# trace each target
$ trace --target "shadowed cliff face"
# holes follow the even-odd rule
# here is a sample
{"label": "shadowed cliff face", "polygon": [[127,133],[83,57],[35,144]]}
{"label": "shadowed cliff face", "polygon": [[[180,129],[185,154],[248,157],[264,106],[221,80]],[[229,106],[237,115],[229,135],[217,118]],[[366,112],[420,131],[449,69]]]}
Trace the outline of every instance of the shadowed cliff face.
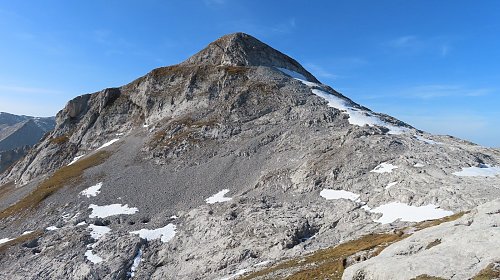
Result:
{"label": "shadowed cliff face", "polygon": [[[451,137],[427,134],[389,116],[373,112],[319,82],[296,61],[246,34],[236,33],[220,38],[181,64],[158,68],[123,86],[80,96],[70,101],[56,116],[56,128],[11,169],[0,177],[0,238],[20,236],[23,230],[39,230],[26,247],[19,240],[0,248],[0,272],[26,278],[41,275],[47,279],[127,279],[138,256],[142,258],[135,276],[140,279],[216,279],[237,274],[242,270],[255,271],[266,261],[277,262],[284,258],[300,257],[310,252],[375,232],[383,232],[408,226],[409,222],[401,217],[390,225],[377,222],[382,215],[373,209],[395,202],[400,206],[425,206],[448,213],[468,210],[500,194],[498,177],[462,177],[456,174],[464,168],[488,169],[500,165],[500,156],[497,152]],[[158,233],[168,230],[173,239],[148,239],[137,235]],[[96,214],[102,208],[127,211],[103,217]],[[106,231],[103,236],[95,235],[94,230]]]}

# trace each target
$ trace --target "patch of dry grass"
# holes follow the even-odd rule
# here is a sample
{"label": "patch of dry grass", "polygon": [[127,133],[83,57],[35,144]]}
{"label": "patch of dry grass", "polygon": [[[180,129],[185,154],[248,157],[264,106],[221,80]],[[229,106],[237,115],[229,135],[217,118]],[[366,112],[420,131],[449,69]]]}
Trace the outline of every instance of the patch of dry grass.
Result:
{"label": "patch of dry grass", "polygon": [[14,182],[9,182],[0,187],[0,199],[2,199],[6,196],[10,194],[15,188],[15,186]]}
{"label": "patch of dry grass", "polygon": [[481,270],[476,276],[474,276],[473,280],[482,280],[499,279],[500,277],[500,268],[499,266],[492,263],[493,264],[488,265],[485,269]]}
{"label": "patch of dry grass", "polygon": [[[285,261],[274,266],[250,274],[239,278],[240,280],[261,279],[276,279],[277,275],[290,275],[284,279],[291,280],[328,279],[332,280],[341,279],[346,266],[346,259],[349,257],[361,252],[368,252],[370,258],[376,256],[391,244],[407,238],[411,234],[403,234],[403,230],[395,233],[376,234],[367,235],[355,240],[344,243],[337,246],[317,251],[304,257]],[[462,212],[450,216],[435,220],[422,222],[413,227],[418,231],[430,227],[436,226],[442,223],[453,221],[463,216],[467,212]],[[421,275],[418,280],[439,280],[443,278],[422,278],[432,276]],[[437,245],[441,242],[435,241],[431,247]]]}
{"label": "patch of dry grass", "polygon": [[424,274],[422,275],[420,275],[410,280],[447,280],[447,279],[439,277],[431,276]]}
{"label": "patch of dry grass", "polygon": [[15,246],[35,239],[40,237],[43,233],[44,232],[39,230],[28,234],[22,235],[17,238],[7,242],[0,245],[0,253],[4,252],[4,251],[13,246]]}
{"label": "patch of dry grass", "polygon": [[69,141],[69,136],[67,135],[64,135],[50,139],[50,143],[60,145],[65,143]]}
{"label": "patch of dry grass", "polygon": [[101,151],[82,159],[71,165],[62,167],[55,172],[50,177],[45,180],[33,191],[21,200],[0,212],[0,220],[9,217],[24,214],[29,210],[36,208],[41,202],[65,186],[77,183],[80,179],[86,169],[102,164],[110,155],[110,153],[106,151]]}
{"label": "patch of dry grass", "polygon": [[394,234],[370,234],[355,240],[344,243],[334,247],[317,251],[301,259],[295,259],[284,262],[272,267],[251,274],[239,279],[252,279],[272,274],[281,271],[294,270],[299,269],[299,271],[285,279],[292,280],[321,279],[340,279],[345,268],[345,262],[348,257],[359,252],[375,249],[381,247],[385,247],[406,237],[404,235]]}

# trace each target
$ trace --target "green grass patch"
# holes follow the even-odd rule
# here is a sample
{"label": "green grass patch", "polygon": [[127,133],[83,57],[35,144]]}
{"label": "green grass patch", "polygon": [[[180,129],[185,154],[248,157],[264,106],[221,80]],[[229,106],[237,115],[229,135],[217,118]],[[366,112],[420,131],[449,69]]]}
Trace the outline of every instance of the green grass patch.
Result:
{"label": "green grass patch", "polygon": [[111,154],[106,151],[101,151],[82,159],[71,165],[62,167],[56,171],[48,178],[41,183],[38,187],[25,197],[15,204],[0,212],[0,220],[17,215],[24,214],[29,210],[36,208],[41,202],[65,186],[77,183],[80,179],[86,169],[102,164]]}

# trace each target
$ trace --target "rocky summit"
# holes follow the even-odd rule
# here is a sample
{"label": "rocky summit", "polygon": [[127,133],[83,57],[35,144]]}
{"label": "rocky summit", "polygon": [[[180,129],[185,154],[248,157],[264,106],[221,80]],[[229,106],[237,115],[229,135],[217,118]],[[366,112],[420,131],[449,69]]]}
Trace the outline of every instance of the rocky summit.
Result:
{"label": "rocky summit", "polygon": [[500,152],[449,136],[431,135],[385,114],[373,112],[319,81],[296,61],[247,34],[237,33],[224,36],[180,64],[156,69],[126,85],[80,96],[70,101],[56,116],[56,128],[45,137],[21,160],[0,176],[0,279],[392,279],[467,279],[499,274],[500,258],[499,232],[500,198]]}

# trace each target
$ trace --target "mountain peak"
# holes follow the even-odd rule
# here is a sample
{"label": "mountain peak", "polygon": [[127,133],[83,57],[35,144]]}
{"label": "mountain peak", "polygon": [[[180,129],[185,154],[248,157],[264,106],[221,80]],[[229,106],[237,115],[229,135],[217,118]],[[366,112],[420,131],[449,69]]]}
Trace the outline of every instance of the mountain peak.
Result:
{"label": "mountain peak", "polygon": [[264,43],[252,36],[242,32],[238,32],[225,35],[211,43],[205,48],[182,63],[183,65],[190,64],[234,66],[261,66],[285,68],[294,71],[303,75],[310,81],[314,82],[318,82],[314,76],[306,70],[294,59]]}

